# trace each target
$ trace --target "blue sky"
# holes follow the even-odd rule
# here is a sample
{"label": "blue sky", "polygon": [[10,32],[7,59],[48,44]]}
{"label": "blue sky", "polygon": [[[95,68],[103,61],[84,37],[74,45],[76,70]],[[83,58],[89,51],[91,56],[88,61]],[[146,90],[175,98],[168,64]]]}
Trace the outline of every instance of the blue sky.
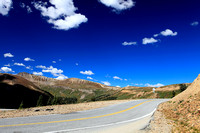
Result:
{"label": "blue sky", "polygon": [[189,0],[191,1],[182,0],[108,0],[44,0],[40,1],[34,0],[0,0],[0,37],[1,41],[0,54],[0,68],[2,73],[10,73],[15,74],[21,72],[27,72],[54,78],[62,79],[74,77],[89,80],[114,86],[125,86],[129,85],[136,86],[156,86],[180,83],[191,82],[198,76],[200,65],[199,59],[200,41],[200,0]]}

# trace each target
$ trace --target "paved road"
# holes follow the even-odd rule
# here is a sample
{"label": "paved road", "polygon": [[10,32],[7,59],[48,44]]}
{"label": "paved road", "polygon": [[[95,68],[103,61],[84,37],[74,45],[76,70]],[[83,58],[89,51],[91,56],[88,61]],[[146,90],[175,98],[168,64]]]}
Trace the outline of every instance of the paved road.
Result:
{"label": "paved road", "polygon": [[141,120],[146,118],[153,114],[157,107],[157,105],[163,102],[167,101],[167,99],[158,99],[154,100],[148,99],[142,100],[136,100],[124,103],[113,105],[107,107],[96,109],[66,114],[58,114],[54,115],[38,116],[24,117],[14,118],[0,119],[0,132],[3,133],[26,133],[53,132],[91,132],[98,131],[100,132],[106,130],[110,127],[116,127],[127,125],[133,122],[141,121]]}

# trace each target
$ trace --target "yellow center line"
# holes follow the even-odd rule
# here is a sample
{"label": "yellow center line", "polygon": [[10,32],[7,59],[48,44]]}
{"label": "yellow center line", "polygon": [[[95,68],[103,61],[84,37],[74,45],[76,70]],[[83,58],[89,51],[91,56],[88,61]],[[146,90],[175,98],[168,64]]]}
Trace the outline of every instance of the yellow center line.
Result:
{"label": "yellow center line", "polygon": [[68,122],[72,121],[76,121],[90,119],[99,118],[109,116],[114,115],[125,112],[141,105],[148,102],[152,101],[154,100],[148,100],[150,101],[146,101],[141,103],[134,106],[121,111],[109,114],[98,116],[83,118],[74,119],[66,120],[54,121],[44,122],[30,123],[20,124],[6,125],[0,125],[0,127],[9,127],[18,126],[33,125],[45,124],[54,123]]}

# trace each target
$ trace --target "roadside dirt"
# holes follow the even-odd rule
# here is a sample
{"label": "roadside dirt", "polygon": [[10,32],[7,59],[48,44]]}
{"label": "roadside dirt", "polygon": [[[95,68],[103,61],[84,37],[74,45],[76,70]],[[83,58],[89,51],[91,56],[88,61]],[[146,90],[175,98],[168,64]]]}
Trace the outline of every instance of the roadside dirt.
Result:
{"label": "roadside dirt", "polygon": [[23,109],[14,110],[4,111],[0,111],[0,118],[10,118],[19,117],[32,116],[41,115],[58,114],[64,114],[78,111],[82,111],[87,110],[99,108],[115,104],[117,104],[125,102],[131,101],[133,100],[114,100],[110,101],[100,101],[94,102],[82,103],[76,104],[58,105],[48,106],[38,107]]}
{"label": "roadside dirt", "polygon": [[172,131],[172,121],[168,119],[165,119],[165,117],[161,111],[162,107],[161,109],[161,105],[160,105],[154,114],[153,118],[150,123],[148,127],[146,128],[144,128],[146,129],[140,132],[143,133],[171,133]]}

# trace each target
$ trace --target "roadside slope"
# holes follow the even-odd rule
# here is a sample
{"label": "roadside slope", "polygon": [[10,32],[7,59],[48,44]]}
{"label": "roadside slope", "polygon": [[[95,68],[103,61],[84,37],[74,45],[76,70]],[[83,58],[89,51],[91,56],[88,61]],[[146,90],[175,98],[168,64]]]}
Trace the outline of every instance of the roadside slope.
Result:
{"label": "roadside slope", "polygon": [[199,132],[200,130],[200,74],[189,87],[184,91],[169,101],[169,102],[161,104],[161,105],[159,108],[159,109],[166,117],[167,118],[173,120],[173,124],[174,128],[173,127],[174,132]]}

